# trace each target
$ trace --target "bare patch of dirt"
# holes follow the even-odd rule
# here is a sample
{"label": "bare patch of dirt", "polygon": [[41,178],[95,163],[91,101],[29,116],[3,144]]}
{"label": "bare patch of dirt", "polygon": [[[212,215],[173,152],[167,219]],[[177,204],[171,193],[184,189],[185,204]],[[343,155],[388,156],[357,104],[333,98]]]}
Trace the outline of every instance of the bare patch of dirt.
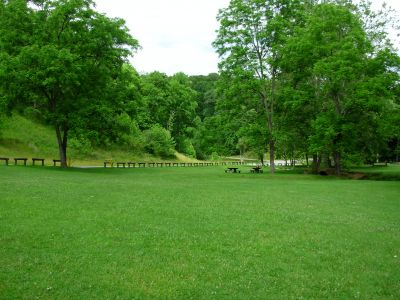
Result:
{"label": "bare patch of dirt", "polygon": [[347,173],[346,175],[348,178],[357,180],[364,179],[366,176],[366,174],[358,172],[354,172],[352,173]]}

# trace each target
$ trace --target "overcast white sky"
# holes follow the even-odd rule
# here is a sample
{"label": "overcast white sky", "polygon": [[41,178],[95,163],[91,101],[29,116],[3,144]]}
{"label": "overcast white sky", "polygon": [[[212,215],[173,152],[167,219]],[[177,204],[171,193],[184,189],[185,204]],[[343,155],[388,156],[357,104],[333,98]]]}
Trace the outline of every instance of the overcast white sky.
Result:
{"label": "overcast white sky", "polygon": [[[219,26],[216,17],[219,9],[228,6],[230,0],[95,0],[97,10],[111,17],[118,17],[124,19],[131,33],[139,42],[142,48],[132,59],[133,66],[140,72],[144,73],[158,71],[171,75],[177,72],[183,72],[189,75],[204,75],[217,71],[218,57],[211,45],[216,36],[215,32]],[[388,4],[400,12],[400,0],[386,0]],[[371,0],[378,5],[384,0]]]}

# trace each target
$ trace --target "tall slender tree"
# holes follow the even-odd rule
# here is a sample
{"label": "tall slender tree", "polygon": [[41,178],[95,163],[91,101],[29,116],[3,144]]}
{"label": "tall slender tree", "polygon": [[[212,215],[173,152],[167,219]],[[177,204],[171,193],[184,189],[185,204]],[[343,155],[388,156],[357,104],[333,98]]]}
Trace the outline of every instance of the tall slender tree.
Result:
{"label": "tall slender tree", "polygon": [[220,64],[220,71],[234,77],[253,81],[250,85],[263,105],[266,125],[268,129],[268,141],[270,158],[271,172],[275,172],[275,146],[276,140],[275,133],[274,118],[277,102],[277,92],[279,84],[279,71],[280,50],[286,38],[291,35],[294,24],[299,20],[298,15],[303,4],[311,1],[290,0],[232,0],[227,8],[221,10],[217,18],[220,23],[217,39],[213,44],[222,60]]}

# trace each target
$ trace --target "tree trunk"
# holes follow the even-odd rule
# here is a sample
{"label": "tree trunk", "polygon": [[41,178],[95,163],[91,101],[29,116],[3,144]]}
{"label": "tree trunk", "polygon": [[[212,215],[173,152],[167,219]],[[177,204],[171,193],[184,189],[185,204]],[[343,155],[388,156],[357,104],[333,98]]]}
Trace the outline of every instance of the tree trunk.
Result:
{"label": "tree trunk", "polygon": [[[276,87],[276,82],[277,71],[275,67],[273,67],[271,73],[271,85],[270,89],[264,84],[260,92],[261,99],[263,103],[266,116],[266,124],[269,131],[269,137],[270,159],[270,171],[273,175],[275,172],[275,141],[273,135],[273,126],[274,106]],[[264,60],[262,57],[261,53],[257,53],[259,54],[259,62],[260,70],[259,79],[266,82],[268,78],[264,73]]]}
{"label": "tree trunk", "polygon": [[56,132],[57,140],[59,148],[59,156],[61,163],[61,167],[66,168],[67,168],[67,138],[68,130],[66,126],[65,125],[63,129],[61,129],[61,126],[56,125]]}
{"label": "tree trunk", "polygon": [[295,155],[293,150],[291,153],[291,166],[294,167],[295,167]]}
{"label": "tree trunk", "polygon": [[334,158],[335,168],[335,174],[338,176],[340,176],[341,172],[341,156],[339,152],[337,151],[336,150],[333,154]]}
{"label": "tree trunk", "polygon": [[257,156],[260,161],[262,166],[264,166],[264,153],[259,153],[258,156]]}
{"label": "tree trunk", "polygon": [[320,159],[323,166],[325,168],[331,169],[333,166],[332,167],[332,162],[329,154],[328,153],[324,153],[320,155]]}
{"label": "tree trunk", "polygon": [[273,175],[275,172],[275,144],[274,140],[271,135],[269,142],[270,152],[270,171]]}
{"label": "tree trunk", "polygon": [[317,173],[319,173],[321,168],[321,161],[322,159],[320,155],[318,155],[317,158],[317,166],[316,164],[317,169]]}
{"label": "tree trunk", "polygon": [[305,153],[306,165],[308,168],[309,166],[309,160],[308,153]]}
{"label": "tree trunk", "polygon": [[311,162],[312,173],[317,173],[317,164],[318,156],[315,154],[313,154],[312,157],[312,164]]}
{"label": "tree trunk", "polygon": [[312,173],[316,174],[319,173],[320,169],[320,156],[316,154],[313,154],[312,171]]}

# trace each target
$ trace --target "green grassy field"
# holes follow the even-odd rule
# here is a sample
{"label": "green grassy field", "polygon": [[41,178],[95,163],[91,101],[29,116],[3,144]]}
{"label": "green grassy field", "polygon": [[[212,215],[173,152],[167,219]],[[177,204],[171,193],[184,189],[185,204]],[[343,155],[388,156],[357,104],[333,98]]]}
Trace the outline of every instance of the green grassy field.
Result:
{"label": "green grassy field", "polygon": [[13,166],[0,166],[0,299],[291,299],[358,299],[400,299],[400,183],[396,181],[349,180],[318,176],[289,174],[225,174],[222,167],[195,168],[123,169],[71,169]]}

